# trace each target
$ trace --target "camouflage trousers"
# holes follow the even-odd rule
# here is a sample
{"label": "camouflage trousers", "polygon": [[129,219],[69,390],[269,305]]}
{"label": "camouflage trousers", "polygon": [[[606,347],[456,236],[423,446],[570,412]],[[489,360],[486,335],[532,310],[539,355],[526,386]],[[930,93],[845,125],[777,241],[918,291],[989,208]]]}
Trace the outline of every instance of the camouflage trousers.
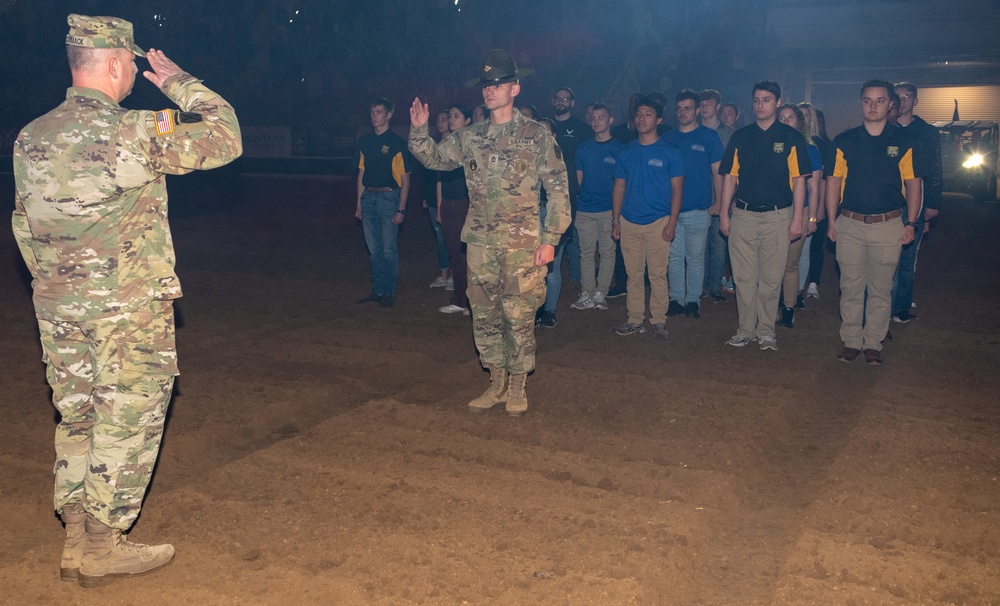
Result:
{"label": "camouflage trousers", "polygon": [[61,416],[55,435],[55,482],[54,507],[58,511],[69,503],[82,503],[86,511],[103,523],[116,529],[127,530],[136,520],[157,459],[167,409],[177,371],[173,303],[169,301],[153,301],[147,308],[95,320],[73,322],[38,319],[44,361],[47,365],[47,379],[53,392],[53,403]]}
{"label": "camouflage trousers", "polygon": [[468,280],[468,296],[472,315],[474,337],[482,365],[506,368],[510,374],[525,374],[534,370],[536,345],[534,334],[535,313],[544,302],[546,291],[545,282],[546,266],[539,267],[534,264],[534,250],[521,249],[511,250],[481,247],[469,244],[467,248]]}

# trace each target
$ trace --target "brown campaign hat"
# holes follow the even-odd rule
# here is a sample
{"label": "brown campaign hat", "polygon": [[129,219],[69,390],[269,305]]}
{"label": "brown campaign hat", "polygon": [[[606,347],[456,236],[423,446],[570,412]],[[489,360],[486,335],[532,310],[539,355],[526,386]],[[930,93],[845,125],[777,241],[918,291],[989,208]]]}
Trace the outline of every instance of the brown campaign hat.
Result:
{"label": "brown campaign hat", "polygon": [[481,63],[481,76],[468,81],[465,86],[469,88],[492,86],[518,80],[533,73],[534,69],[518,69],[516,62],[505,50],[495,49],[487,52],[483,57]]}
{"label": "brown campaign hat", "polygon": [[67,19],[69,30],[66,39],[67,45],[95,48],[123,48],[140,57],[145,57],[146,53],[134,43],[133,27],[132,23],[126,20],[115,17],[101,16],[90,16],[75,14],[70,14]]}

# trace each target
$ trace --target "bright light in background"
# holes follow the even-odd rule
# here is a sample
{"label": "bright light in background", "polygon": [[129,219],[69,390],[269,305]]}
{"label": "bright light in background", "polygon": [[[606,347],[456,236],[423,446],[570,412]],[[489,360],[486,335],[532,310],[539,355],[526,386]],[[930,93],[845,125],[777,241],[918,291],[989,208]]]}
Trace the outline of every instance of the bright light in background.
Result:
{"label": "bright light in background", "polygon": [[984,161],[983,155],[977,153],[973,153],[970,158],[966,160],[963,164],[963,168],[972,168],[977,167],[982,165]]}

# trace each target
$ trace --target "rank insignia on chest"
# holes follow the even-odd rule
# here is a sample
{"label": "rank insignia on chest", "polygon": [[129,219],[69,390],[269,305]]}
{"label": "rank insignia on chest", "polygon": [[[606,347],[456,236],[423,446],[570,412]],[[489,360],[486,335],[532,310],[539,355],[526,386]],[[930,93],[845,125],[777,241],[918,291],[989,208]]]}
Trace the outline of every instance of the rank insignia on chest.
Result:
{"label": "rank insignia on chest", "polygon": [[175,124],[172,110],[162,110],[155,113],[155,122],[157,134],[161,136],[173,133],[175,128]]}
{"label": "rank insignia on chest", "polygon": [[474,171],[477,170],[478,166],[477,162],[475,160],[471,160],[469,166],[470,170]]}
{"label": "rank insignia on chest", "polygon": [[898,157],[899,151],[899,147],[897,146],[888,146],[887,149],[887,154],[888,156],[893,158]]}
{"label": "rank insignia on chest", "polygon": [[773,143],[773,149],[774,153],[779,153],[777,154],[783,153],[784,149],[784,144],[783,142]]}
{"label": "rank insignia on chest", "polygon": [[383,145],[381,148],[381,152],[383,155],[387,155],[390,149],[388,145]]}
{"label": "rank insignia on chest", "polygon": [[514,171],[519,175],[523,175],[527,169],[527,162],[521,159],[519,159],[514,162],[513,167]]}

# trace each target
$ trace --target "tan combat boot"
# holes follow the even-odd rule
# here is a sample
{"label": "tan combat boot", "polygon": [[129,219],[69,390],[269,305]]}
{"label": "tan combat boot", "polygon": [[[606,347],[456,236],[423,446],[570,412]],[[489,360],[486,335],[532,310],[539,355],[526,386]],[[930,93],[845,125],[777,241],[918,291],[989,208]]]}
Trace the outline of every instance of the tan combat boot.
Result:
{"label": "tan combat boot", "polygon": [[79,570],[87,538],[85,524],[87,516],[81,503],[73,503],[63,507],[60,512],[60,516],[65,525],[66,535],[60,567],[60,579],[66,581],[78,582]]}
{"label": "tan combat boot", "polygon": [[127,541],[120,530],[109,527],[88,515],[85,522],[87,539],[79,572],[79,583],[82,587],[91,588],[105,585],[119,578],[143,575],[157,570],[172,562],[174,555],[174,548],[168,544],[153,546],[131,543]]}
{"label": "tan combat boot", "polygon": [[527,374],[518,374],[516,375],[510,375],[510,381],[506,406],[506,411],[509,416],[517,417],[525,414],[528,408],[528,404],[526,394],[526,386]]}
{"label": "tan combat boot", "polygon": [[487,411],[497,404],[502,403],[506,400],[507,392],[508,373],[506,369],[492,366],[488,366],[490,373],[491,382],[490,386],[482,395],[468,403],[468,409],[474,413],[482,413]]}

